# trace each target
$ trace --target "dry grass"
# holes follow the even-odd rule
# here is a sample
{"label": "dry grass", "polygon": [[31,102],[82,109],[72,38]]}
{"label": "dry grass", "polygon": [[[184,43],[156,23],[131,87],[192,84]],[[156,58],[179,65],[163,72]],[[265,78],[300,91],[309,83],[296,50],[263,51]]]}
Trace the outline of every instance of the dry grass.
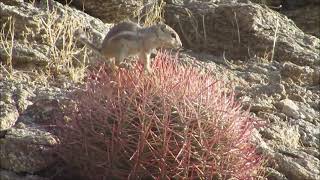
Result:
{"label": "dry grass", "polygon": [[[83,79],[87,61],[87,55],[85,49],[79,49],[76,45],[76,40],[74,36],[75,30],[82,26],[82,22],[65,12],[63,16],[59,15],[57,10],[54,9],[51,11],[48,10],[45,17],[40,17],[38,20],[39,25],[43,27],[42,41],[48,44],[49,48],[46,54],[50,59],[50,61],[47,67],[47,72],[46,72],[49,76],[53,75],[54,76],[64,74],[71,78],[72,80],[77,82]],[[81,51],[84,52],[84,56],[80,60],[74,56],[80,53]]]}
{"label": "dry grass", "polygon": [[5,57],[7,57],[3,63],[5,64],[0,64],[3,71],[7,73],[5,74],[11,78],[12,78],[13,74],[12,55],[14,44],[14,37],[15,19],[11,17],[9,17],[6,23],[4,23],[1,29],[0,40],[1,43],[0,46],[4,51],[6,53]]}
{"label": "dry grass", "polygon": [[[188,28],[189,28],[193,29],[190,31],[193,33],[189,33],[185,32],[184,28],[179,17],[177,17],[178,24],[180,29],[182,33],[183,38],[184,38],[189,46],[198,49],[200,49],[208,44],[207,37],[207,32],[205,20],[205,15],[195,15],[192,11],[187,8],[185,8],[183,13],[184,13],[186,17],[185,22],[186,20],[189,24]],[[201,20],[198,20],[199,17],[196,16],[201,16]]]}
{"label": "dry grass", "polygon": [[[59,78],[64,78],[72,80],[74,82],[79,82],[83,80],[87,66],[86,66],[88,57],[85,48],[80,49],[76,45],[77,41],[74,36],[74,33],[77,29],[82,28],[82,22],[68,13],[66,9],[63,13],[59,12],[55,7],[51,8],[48,7],[46,12],[37,15],[34,19],[35,22],[39,28],[39,32],[33,32],[36,30],[26,27],[20,33],[23,39],[15,39],[15,20],[12,16],[8,20],[2,27],[0,38],[0,47],[4,49],[7,57],[8,57],[1,66],[3,71],[12,77],[12,72],[14,71],[18,73],[24,72],[32,76],[34,80],[43,80],[45,79],[49,81]],[[37,67],[31,70],[25,70],[19,71],[15,69],[13,65],[14,59],[13,53],[14,49],[14,42],[21,43],[32,49],[35,41],[39,44],[43,46],[41,53],[45,54],[48,64],[43,67]]]}
{"label": "dry grass", "polygon": [[135,12],[134,15],[138,20],[138,23],[141,23],[142,20],[144,26],[149,26],[154,24],[158,22],[163,22],[164,20],[163,16],[164,10],[164,8],[165,2],[163,0],[159,1],[151,2],[145,5],[140,9]]}
{"label": "dry grass", "polygon": [[278,36],[277,38],[278,34],[279,28],[279,19],[277,18],[276,24],[276,28],[274,36],[273,45],[272,50],[271,63],[274,59],[275,49]]}

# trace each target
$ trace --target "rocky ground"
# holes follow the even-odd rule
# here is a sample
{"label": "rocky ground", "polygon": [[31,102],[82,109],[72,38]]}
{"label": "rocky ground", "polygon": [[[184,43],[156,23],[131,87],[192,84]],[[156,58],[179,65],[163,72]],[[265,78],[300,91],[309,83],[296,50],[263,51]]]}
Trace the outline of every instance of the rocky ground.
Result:
{"label": "rocky ground", "polygon": [[[269,159],[266,170],[267,179],[284,180],[320,180],[320,55],[319,26],[315,26],[319,21],[319,1],[288,1],[275,1],[271,4],[263,5],[262,1],[257,4],[246,1],[167,1],[165,6],[164,20],[175,29],[181,37],[185,48],[179,55],[180,63],[188,63],[203,69],[220,79],[225,80],[236,93],[239,100],[247,107],[251,106],[252,113],[268,122],[267,126],[257,130],[253,139],[258,146],[258,150]],[[57,19],[69,18],[74,21],[78,20],[89,31],[93,42],[100,43],[103,36],[112,25],[107,23],[117,22],[123,17],[132,16],[133,11],[142,9],[141,1],[127,1],[123,8],[131,8],[131,10],[122,10],[120,19],[113,15],[120,7],[116,4],[110,5],[113,1],[108,1],[104,4],[94,1],[86,1],[86,13],[76,9],[82,1],[75,1],[73,9],[54,1],[49,1],[49,5],[41,1],[0,0],[0,25],[4,27],[8,17],[15,17],[14,44],[0,42],[0,61],[5,65],[8,59],[12,60],[13,72],[9,72],[1,65],[0,74],[0,179],[26,179],[30,180],[51,179],[60,179],[61,172],[66,173],[52,151],[58,139],[49,131],[56,116],[62,116],[61,102],[65,101],[65,94],[77,88],[81,88],[81,84],[76,83],[63,75],[57,75],[54,81],[34,76],[33,70],[44,69],[52,64],[50,60],[56,56],[50,44],[46,40],[49,36],[46,30],[53,15],[49,16],[49,12],[54,12]],[[85,51],[73,51],[76,58],[86,56]],[[92,63],[97,57],[90,51],[87,56]],[[64,41],[57,39],[54,44],[58,47],[62,47]],[[280,2],[284,2],[283,9],[269,8],[271,6],[278,6]],[[77,41],[75,48],[81,49],[83,45]],[[12,47],[11,57],[7,53],[8,47]],[[104,11],[104,6],[109,7],[108,11]],[[1,42],[9,42],[2,37]],[[1,35],[5,34],[9,31],[2,31]]]}

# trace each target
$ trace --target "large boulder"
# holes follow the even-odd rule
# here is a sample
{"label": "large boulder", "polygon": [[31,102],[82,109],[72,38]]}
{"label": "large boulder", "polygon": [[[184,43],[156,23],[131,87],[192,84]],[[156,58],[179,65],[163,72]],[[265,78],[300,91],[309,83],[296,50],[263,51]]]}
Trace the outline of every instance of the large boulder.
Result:
{"label": "large boulder", "polygon": [[[118,1],[110,0],[74,0],[70,2],[77,7],[77,8],[82,10],[82,9],[87,13],[94,17],[101,19],[103,22],[110,23],[114,23],[119,22],[130,17],[131,17],[143,7],[143,4],[144,0],[116,0]],[[64,2],[66,1],[61,1]]]}
{"label": "large boulder", "polygon": [[320,28],[319,24],[320,12],[319,14],[320,8],[320,1],[318,0],[318,4],[315,5],[313,4],[306,6],[293,8],[280,12],[282,13],[295,22],[299,28],[300,28],[305,32],[312,35],[317,36],[315,37],[320,38]]}
{"label": "large boulder", "polygon": [[219,55],[225,54],[228,58],[244,60],[256,56],[264,57],[269,60],[286,61],[290,61],[298,65],[319,66],[320,62],[319,49],[320,40],[313,36],[306,34],[296,26],[294,22],[286,17],[266,7],[251,3],[231,3],[218,5],[210,2],[193,3],[182,5],[170,5],[166,6],[166,10],[165,17],[167,22],[176,29],[181,36],[184,46],[196,50],[205,51]]}
{"label": "large boulder", "polygon": [[16,83],[15,83],[11,80],[8,80],[4,81],[0,81],[0,132],[6,130],[10,128],[15,124],[18,119],[19,115],[19,113],[23,112],[30,104],[33,104],[29,101],[29,97],[33,96],[32,95],[32,93],[30,93],[28,88],[24,86],[19,86],[22,84]]}
{"label": "large boulder", "polygon": [[11,171],[1,170],[0,171],[0,179],[3,180],[49,180],[49,178],[45,178],[34,175],[20,175]]}
{"label": "large boulder", "polygon": [[58,142],[53,135],[47,132],[35,127],[30,127],[20,124],[19,127],[9,129],[4,138],[0,139],[1,148],[0,151],[0,168],[11,170],[15,172],[28,172],[33,173],[41,170],[46,168],[55,162],[55,159],[52,153],[51,148]]}

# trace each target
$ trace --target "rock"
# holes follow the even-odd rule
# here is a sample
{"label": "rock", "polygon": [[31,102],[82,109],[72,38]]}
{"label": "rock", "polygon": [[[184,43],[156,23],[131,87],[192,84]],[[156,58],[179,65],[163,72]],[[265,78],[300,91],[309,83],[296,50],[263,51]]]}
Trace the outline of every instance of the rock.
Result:
{"label": "rock", "polygon": [[281,121],[281,118],[273,113],[274,112],[258,112],[257,115],[259,117],[262,119],[268,120],[268,122],[273,123],[277,123]]}
{"label": "rock", "polygon": [[311,120],[315,119],[320,116],[319,112],[315,112],[317,111],[311,107],[308,103],[302,102],[297,102],[297,104],[299,108],[300,113],[303,114],[303,115],[307,121],[313,121]]}
{"label": "rock", "polygon": [[299,79],[301,75],[304,71],[304,68],[301,66],[299,66],[293,63],[289,62],[284,62],[282,66],[281,73],[284,77],[292,77],[290,78],[295,79],[299,80]]}
{"label": "rock", "polygon": [[293,63],[289,62],[286,62],[282,64],[281,70],[281,74],[283,78],[284,81],[288,81],[287,80],[286,78],[290,78],[292,80],[296,83],[304,85],[314,85],[318,84],[318,80],[315,80],[317,79],[313,77],[316,75],[315,69],[311,68],[308,66],[299,66]]}
{"label": "rock", "polygon": [[320,67],[316,67],[313,74],[312,75],[313,81],[315,85],[316,85],[320,84]]}
{"label": "rock", "polygon": [[5,81],[0,81],[0,93],[1,91],[0,98],[0,131],[2,131],[8,129],[14,125],[17,120],[19,116],[19,114],[16,106],[15,105],[15,101],[13,98],[13,92],[15,89],[15,87],[11,84]]}
{"label": "rock", "polygon": [[0,102],[0,131],[6,130],[13,126],[17,120],[19,116],[19,115],[18,111],[16,107],[10,104],[6,104],[5,102],[1,101]]}
{"label": "rock", "polygon": [[320,64],[319,48],[320,41],[318,38],[306,34],[298,28],[296,26],[293,21],[282,15],[266,7],[250,3],[238,3],[217,5],[213,3],[198,3],[199,5],[187,6],[189,5],[170,5],[166,6],[165,17],[167,22],[180,34],[184,47],[193,49],[199,51],[205,51],[219,55],[225,53],[226,57],[233,59],[245,59],[249,57],[258,56],[262,57],[269,53],[269,59],[270,61],[274,42],[276,29],[278,29],[274,55],[274,60],[280,61],[289,61],[299,65],[308,65],[312,66]]}
{"label": "rock", "polygon": [[255,112],[256,113],[260,111],[267,112],[269,112],[273,110],[274,108],[274,106],[273,106],[271,101],[266,98],[262,96],[263,97],[255,97],[254,100],[249,102],[248,104],[252,105],[251,106],[251,112]]}
{"label": "rock", "polygon": [[182,5],[184,4],[185,0],[164,0],[167,4],[171,4]]}
{"label": "rock", "polygon": [[270,168],[266,168],[265,171],[266,169],[267,179],[270,180],[288,180],[288,178],[286,178],[286,176],[282,174],[278,171],[274,169]]}
{"label": "rock", "polygon": [[[260,130],[256,139],[256,143],[258,143],[259,151],[265,155],[268,159],[269,168],[265,168],[268,175],[268,179],[308,179],[317,180],[320,174],[320,161],[317,155],[320,153],[313,152],[317,150],[310,148],[300,147],[300,126],[296,125],[292,126],[281,121],[278,125],[274,124],[270,125],[272,127],[265,127]],[[262,136],[259,139],[259,134]]]}
{"label": "rock", "polygon": [[34,96],[27,87],[22,86],[21,84],[17,86],[17,90],[15,92],[15,99],[17,108],[19,112],[20,113],[21,113],[26,110],[28,106],[34,104],[28,99],[32,96]]}
{"label": "rock", "polygon": [[292,100],[288,99],[284,99],[279,102],[278,106],[281,110],[280,111],[287,115],[288,116],[289,116],[295,119],[304,118],[306,117],[300,113],[299,108]]}
{"label": "rock", "polygon": [[21,4],[25,1],[23,0],[2,0],[0,1],[8,5],[16,5]]}
{"label": "rock", "polygon": [[[38,97],[36,101],[35,99],[33,105],[29,106],[21,117],[21,121],[28,124],[30,123],[34,123],[44,125],[53,125],[55,124],[55,120],[63,118],[63,111],[60,102],[63,99],[56,98],[42,98]],[[59,97],[63,98],[63,96]]]}
{"label": "rock", "polygon": [[49,180],[48,178],[38,177],[40,176],[34,175],[19,175],[11,171],[1,170],[0,171],[0,179],[3,180]]}
{"label": "rock", "polygon": [[0,131],[8,129],[14,125],[18,119],[19,115],[32,103],[28,100],[32,95],[29,91],[26,85],[22,84],[18,81],[7,79],[5,81],[1,81],[0,84],[0,89],[1,93],[0,98]]}
{"label": "rock", "polygon": [[274,154],[274,158],[276,161],[278,166],[277,170],[285,174],[288,179],[302,179],[315,180],[319,179],[320,175],[320,160],[302,151],[289,149],[287,148],[283,148]]}
{"label": "rock", "polygon": [[257,86],[255,91],[258,91],[255,93],[260,94],[266,94],[268,96],[272,96],[277,94],[281,96],[282,97],[286,95],[286,90],[283,84],[278,83],[274,83],[274,84],[263,85],[259,85]]}
{"label": "rock", "polygon": [[[319,0],[250,0],[253,2],[259,4],[263,4],[273,7],[275,7],[275,9],[286,9],[284,10],[290,9],[294,9],[301,8],[307,5],[314,4],[319,4],[320,2]],[[277,7],[279,8],[276,8]]]}
{"label": "rock", "polygon": [[297,125],[295,126],[290,125],[286,123],[283,123],[279,122],[276,124],[270,124],[270,127],[263,129],[264,130],[260,132],[263,138],[267,140],[268,143],[272,143],[275,146],[283,145],[290,148],[295,149],[299,147],[300,139],[299,127]]}
{"label": "rock", "polygon": [[0,51],[0,59],[4,59],[4,60],[8,58],[12,55],[12,64],[17,68],[22,68],[26,70],[30,70],[34,69],[39,66],[45,67],[44,66],[48,65],[48,58],[42,53],[35,49],[28,49],[30,48],[19,43],[15,43],[13,47],[12,53],[11,55],[6,53],[5,51],[6,50],[1,48]]}
{"label": "rock", "polygon": [[319,159],[320,159],[320,153],[318,149],[320,148],[308,147],[303,148],[301,149],[308,154],[309,154]]}
{"label": "rock", "polygon": [[0,168],[11,170],[15,172],[26,172],[33,173],[42,170],[55,162],[55,159],[51,151],[52,147],[57,144],[57,141],[53,135],[43,130],[38,127],[33,127],[29,126],[24,129],[12,128],[8,130],[4,138],[0,139],[1,148],[0,151]]}
{"label": "rock", "polygon": [[[315,0],[319,2],[318,3],[317,5],[310,5],[303,7],[295,7],[287,9],[281,12],[284,14],[289,18],[293,20],[297,25],[300,28],[305,32],[312,35],[317,37],[320,38],[320,27],[318,26],[319,14],[320,1],[319,0]],[[301,14],[306,14],[304,13],[308,13],[308,16],[301,16]]]}
{"label": "rock", "polygon": [[86,12],[92,16],[100,19],[104,22],[109,23],[116,23],[133,16],[135,12],[139,11],[143,6],[143,0],[116,0],[118,1],[110,0],[74,0],[70,2],[77,7],[82,10],[84,8]]}
{"label": "rock", "polygon": [[[293,120],[295,121],[291,121],[291,123],[299,127],[300,140],[299,140],[303,145],[304,147],[308,147],[315,148],[319,150],[320,148],[320,135],[320,123],[316,124],[314,124],[305,120]],[[313,152],[312,154],[314,154]]]}

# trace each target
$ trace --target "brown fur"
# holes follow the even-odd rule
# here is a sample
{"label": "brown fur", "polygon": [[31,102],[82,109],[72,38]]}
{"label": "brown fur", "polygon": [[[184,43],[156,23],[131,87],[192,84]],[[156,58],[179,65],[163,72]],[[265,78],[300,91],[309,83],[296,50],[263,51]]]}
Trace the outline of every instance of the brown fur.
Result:
{"label": "brown fur", "polygon": [[182,47],[181,41],[177,33],[170,27],[164,24],[157,24],[150,27],[143,28],[138,25],[131,22],[131,23],[118,24],[111,29],[104,39],[101,48],[97,48],[92,44],[86,41],[85,43],[108,59],[115,58],[114,62],[112,63],[112,67],[116,69],[123,62],[126,57],[134,55],[139,55],[141,61],[143,61],[145,70],[150,73],[151,72],[150,61],[150,55],[153,50],[160,47],[169,48],[178,48]]}
{"label": "brown fur", "polygon": [[104,40],[109,39],[117,34],[122,32],[125,31],[129,31],[136,32],[137,30],[142,28],[141,26],[131,21],[124,21],[120,23],[119,23],[112,27],[105,37]]}

